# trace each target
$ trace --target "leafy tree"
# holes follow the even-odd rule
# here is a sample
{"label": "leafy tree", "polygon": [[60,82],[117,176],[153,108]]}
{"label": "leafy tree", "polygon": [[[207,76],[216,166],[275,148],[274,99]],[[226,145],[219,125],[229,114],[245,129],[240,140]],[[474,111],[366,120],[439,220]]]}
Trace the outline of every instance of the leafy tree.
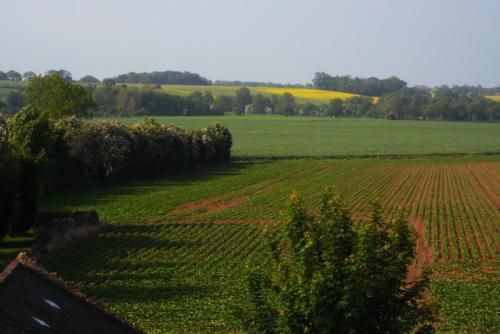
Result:
{"label": "leafy tree", "polygon": [[81,85],[73,84],[65,80],[58,74],[43,76],[37,76],[29,82],[26,93],[27,101],[30,105],[34,109],[47,114],[51,118],[55,119],[67,116],[85,116],[89,110],[96,107],[89,90]]}
{"label": "leafy tree", "polygon": [[369,114],[372,107],[373,107],[373,103],[371,98],[358,96],[355,96],[348,99],[343,102],[343,111],[345,116],[358,117],[365,117]]}
{"label": "leafy tree", "polygon": [[90,75],[87,75],[80,78],[79,82],[83,83],[92,84],[96,84],[100,83],[99,79],[96,78]]}
{"label": "leafy tree", "polygon": [[1,71],[0,72],[0,80],[7,80],[9,79],[7,74],[5,72]]}
{"label": "leafy tree", "polygon": [[262,94],[256,94],[252,99],[252,112],[256,114],[265,114],[266,110],[270,103]]}
{"label": "leafy tree", "polygon": [[49,70],[46,72],[46,76],[58,75],[60,77],[64,80],[69,82],[73,81],[72,76],[72,75],[70,72],[63,69],[59,69],[61,70]]}
{"label": "leafy tree", "polygon": [[213,104],[212,111],[214,114],[221,115],[227,112],[231,112],[235,103],[235,101],[234,97],[222,95],[218,95],[214,100]]}
{"label": "leafy tree", "polygon": [[129,92],[127,88],[121,87],[118,91],[116,98],[116,108],[120,115],[127,115],[129,116],[135,114],[137,111],[137,103],[135,95],[131,92]]}
{"label": "leafy tree", "polygon": [[370,78],[353,78],[349,76],[331,76],[325,73],[320,72],[315,74],[313,81],[314,87],[318,89],[338,91],[353,93],[371,96],[379,96],[388,93],[398,91],[406,87],[407,83],[396,77],[392,77],[384,79],[380,79],[372,77]]}
{"label": "leafy tree", "polygon": [[285,93],[281,95],[278,97],[277,108],[277,113],[280,114],[287,116],[290,116],[296,113],[296,106],[295,99],[291,93],[285,92]]}
{"label": "leafy tree", "polygon": [[37,159],[46,157],[47,153],[50,149],[52,141],[52,137],[48,115],[37,110],[29,106],[28,105],[7,120],[8,141],[15,151],[25,157]]}
{"label": "leafy tree", "polygon": [[296,193],[291,196],[290,216],[280,239],[276,239],[271,243],[272,255],[271,269],[254,269],[250,272],[248,284],[250,300],[249,307],[243,313],[245,327],[251,333],[345,333],[360,334],[430,332],[432,317],[430,307],[423,302],[422,295],[428,280],[427,275],[415,283],[406,283],[407,268],[414,258],[414,242],[409,224],[401,217],[387,223],[381,216],[382,210],[379,205],[373,205],[371,216],[366,222],[354,222],[349,211],[339,198],[326,191],[322,198],[318,214],[314,215],[307,211]]}
{"label": "leafy tree", "polygon": [[36,77],[36,74],[34,72],[30,71],[23,73],[23,80],[28,81]]}
{"label": "leafy tree", "polygon": [[119,75],[115,78],[116,82],[121,83],[132,83],[155,84],[174,84],[197,85],[209,85],[210,81],[196,73],[173,71],[157,71],[153,72],[149,72],[139,73],[131,72],[127,74],[123,74]]}
{"label": "leafy tree", "polygon": [[184,114],[187,115],[208,115],[210,112],[210,101],[209,103],[210,98],[200,92],[193,92],[185,99]]}
{"label": "leafy tree", "polygon": [[308,102],[299,106],[299,114],[302,115],[307,115],[316,116],[320,114],[320,107],[315,104],[311,103]]}
{"label": "leafy tree", "polygon": [[242,114],[244,111],[246,106],[251,104],[252,102],[252,97],[249,89],[245,87],[241,87],[243,88],[240,88],[236,91],[235,104],[236,109],[237,113]]}
{"label": "leafy tree", "polygon": [[15,81],[20,81],[22,80],[22,76],[19,72],[11,70],[6,73],[8,80]]}
{"label": "leafy tree", "polygon": [[331,100],[330,101],[327,108],[326,113],[329,116],[339,117],[343,116],[344,112],[343,107],[343,101],[340,99],[336,98]]}
{"label": "leafy tree", "polygon": [[106,88],[110,88],[116,85],[116,81],[114,79],[110,78],[105,78],[107,79],[104,79],[102,83],[103,83],[103,84]]}

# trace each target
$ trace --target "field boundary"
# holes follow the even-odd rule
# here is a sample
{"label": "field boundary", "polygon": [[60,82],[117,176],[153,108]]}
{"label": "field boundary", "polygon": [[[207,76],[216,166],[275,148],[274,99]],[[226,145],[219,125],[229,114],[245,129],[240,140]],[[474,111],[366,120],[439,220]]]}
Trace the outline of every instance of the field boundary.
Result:
{"label": "field boundary", "polygon": [[443,157],[470,157],[493,156],[500,155],[500,151],[485,151],[487,152],[467,153],[426,153],[418,154],[420,153],[412,154],[384,154],[362,155],[328,155],[310,156],[304,155],[282,156],[232,156],[231,161],[237,162],[242,161],[267,161],[294,160],[335,160],[372,159],[376,160],[385,159],[389,160],[394,159],[430,158]]}

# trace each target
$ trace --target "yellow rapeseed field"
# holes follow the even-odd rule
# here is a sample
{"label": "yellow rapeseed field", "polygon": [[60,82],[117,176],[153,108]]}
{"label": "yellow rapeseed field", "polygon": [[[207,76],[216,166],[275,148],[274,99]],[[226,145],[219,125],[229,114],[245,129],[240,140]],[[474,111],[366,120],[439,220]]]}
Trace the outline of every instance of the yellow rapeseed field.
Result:
{"label": "yellow rapeseed field", "polygon": [[275,94],[279,95],[283,94],[287,92],[291,94],[297,98],[301,98],[309,100],[317,100],[327,102],[333,99],[348,99],[359,95],[347,93],[332,91],[326,91],[313,89],[291,88],[264,87],[252,87],[252,91],[264,94]]}
{"label": "yellow rapeseed field", "polygon": [[[310,102],[318,104],[321,103],[326,103],[333,99],[340,99],[344,100],[360,95],[342,92],[318,90],[314,89],[292,88],[270,87],[248,87],[252,95],[261,94],[268,96],[275,94],[277,95],[281,95],[287,92],[293,95],[299,103]],[[214,97],[221,95],[229,95],[233,96],[237,90],[241,88],[240,86],[221,86],[183,85],[161,85],[161,91],[171,94],[183,96],[186,96],[196,91],[201,92],[210,91]],[[140,84],[128,84],[128,86],[138,88],[144,86]],[[378,98],[374,97],[374,102],[377,102]]]}
{"label": "yellow rapeseed field", "polygon": [[486,96],[486,98],[487,98],[494,101],[500,102],[500,95],[494,95],[492,96]]}

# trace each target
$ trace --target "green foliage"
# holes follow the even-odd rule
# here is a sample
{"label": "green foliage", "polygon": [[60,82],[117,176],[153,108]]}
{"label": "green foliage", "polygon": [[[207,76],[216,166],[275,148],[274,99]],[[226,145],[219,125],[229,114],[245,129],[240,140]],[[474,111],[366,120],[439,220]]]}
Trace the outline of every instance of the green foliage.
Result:
{"label": "green foliage", "polygon": [[287,235],[284,241],[273,241],[272,248],[274,264],[269,275],[252,272],[249,279],[249,289],[252,307],[245,315],[248,332],[255,333],[404,333],[431,331],[432,314],[423,302],[422,295],[427,283],[426,278],[411,285],[405,282],[408,266],[414,258],[414,243],[408,223],[402,217],[386,223],[382,218],[381,206],[373,205],[370,220],[355,224],[343,203],[329,192],[325,192],[322,198],[318,216],[314,216],[306,210],[295,192],[291,198],[290,218],[286,226]]}
{"label": "green foliage", "polygon": [[214,99],[214,101],[212,109],[213,113],[217,115],[222,115],[225,113],[230,112],[234,109],[234,105],[235,103],[234,98],[230,96],[220,95]]}
{"label": "green foliage", "polygon": [[90,179],[115,179],[128,174],[145,174],[163,172],[172,169],[190,166],[204,165],[216,161],[228,161],[230,156],[231,143],[231,135],[228,129],[219,125],[211,126],[199,131],[186,132],[172,125],[162,125],[149,118],[144,119],[138,123],[129,127],[113,121],[88,121],[84,122],[74,118],[60,120],[55,124],[54,131],[55,137],[59,140],[56,144],[56,152],[54,160],[59,168],[59,173],[69,180]]}
{"label": "green foliage", "polygon": [[231,134],[228,129],[218,123],[214,125],[208,127],[203,130],[203,140],[204,144],[213,147],[215,151],[215,161],[230,161],[232,142],[232,138]]}
{"label": "green foliage", "polygon": [[89,110],[96,107],[96,105],[88,89],[80,85],[74,84],[65,80],[58,74],[52,74],[44,76],[38,76],[29,81],[26,92],[27,101],[34,110],[47,114],[51,119],[58,119],[67,116],[85,116]]}
{"label": "green foliage", "polygon": [[93,76],[90,75],[86,75],[79,79],[79,82],[83,83],[92,84],[97,84],[101,81]]}
{"label": "green foliage", "polygon": [[27,106],[10,118],[7,123],[9,143],[13,146],[15,150],[28,157],[37,158],[45,156],[49,150],[52,142],[52,138],[49,124],[48,115],[37,110],[29,106]]}
{"label": "green foliage", "polygon": [[296,112],[296,105],[295,100],[292,94],[288,93],[284,93],[278,97],[277,106],[277,113],[286,116],[290,116],[295,114]]}
{"label": "green foliage", "polygon": [[483,96],[460,87],[455,87],[451,88],[444,86],[432,91],[411,88],[405,89],[398,92],[387,94],[381,97],[379,102],[372,112],[376,116],[391,119],[428,119],[463,121],[496,121],[500,120],[500,103],[487,99]]}
{"label": "green foliage", "polygon": [[210,81],[196,73],[173,71],[156,71],[154,72],[144,72],[142,73],[130,72],[127,74],[121,74],[117,76],[114,80],[119,83],[132,83],[155,84],[169,84],[192,85],[209,85]]}
{"label": "green foliage", "polygon": [[440,327],[446,331],[457,332],[480,333],[500,333],[500,319],[497,312],[500,308],[500,300],[494,296],[500,296],[500,286],[498,278],[490,279],[479,282],[465,282],[456,279],[452,279],[432,282],[430,286],[430,290],[432,295],[440,305],[439,311],[439,315],[444,319]]}
{"label": "green foliage", "polygon": [[72,75],[69,71],[62,69],[58,69],[60,70],[49,70],[45,72],[46,76],[51,76],[56,75],[58,76],[65,81],[69,82],[73,82]]}
{"label": "green foliage", "polygon": [[246,106],[251,104],[252,102],[252,97],[249,89],[245,87],[241,87],[236,91],[235,100],[235,111],[240,114],[243,114]]}
{"label": "green foliage", "polygon": [[391,77],[384,79],[380,79],[372,77],[370,78],[353,78],[350,76],[331,76],[325,73],[320,72],[315,74],[313,81],[314,88],[320,89],[345,92],[371,96],[380,96],[387,93],[398,91],[406,87],[407,83],[396,77]]}
{"label": "green foliage", "polygon": [[135,124],[131,128],[132,143],[131,150],[131,158],[132,170],[137,173],[156,173],[177,167],[188,165],[187,139],[178,135],[181,131],[170,126],[160,124],[150,118],[144,118],[143,120]]}
{"label": "green foliage", "polygon": [[80,163],[82,176],[91,179],[112,179],[117,177],[121,173],[126,170],[127,160],[129,158],[131,138],[126,127],[115,122],[80,122],[76,120],[72,122],[59,123],[59,127],[64,131],[64,139],[69,151],[69,156]]}
{"label": "green foliage", "polygon": [[110,88],[116,85],[116,81],[114,79],[110,78],[107,78],[102,81],[102,82],[105,87],[109,89]]}
{"label": "green foliage", "polygon": [[[0,115],[0,233],[0,241],[7,233],[14,234],[27,231],[34,223],[37,211],[39,184],[38,180],[39,176],[37,169],[44,161],[45,148],[43,147],[45,138],[40,133],[44,126],[43,120],[40,122],[26,111],[7,120]],[[22,121],[26,121],[26,126],[22,126]],[[21,138],[24,134],[28,138]]]}

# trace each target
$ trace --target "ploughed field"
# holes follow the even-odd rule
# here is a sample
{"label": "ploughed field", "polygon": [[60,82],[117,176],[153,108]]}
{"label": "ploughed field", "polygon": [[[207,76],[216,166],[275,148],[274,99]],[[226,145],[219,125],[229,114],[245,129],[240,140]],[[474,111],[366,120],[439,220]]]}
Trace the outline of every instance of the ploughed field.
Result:
{"label": "ploughed field", "polygon": [[96,186],[55,194],[45,198],[42,205],[44,209],[97,210],[102,219],[113,223],[110,231],[95,238],[82,241],[66,251],[53,254],[43,260],[49,270],[60,273],[63,278],[104,303],[108,308],[150,333],[217,332],[224,333],[237,331],[240,327],[234,309],[244,306],[246,269],[253,263],[265,264],[268,259],[268,237],[285,218],[288,196],[295,189],[303,196],[307,205],[315,206],[325,186],[332,187],[362,220],[370,200],[377,199],[385,206],[385,213],[389,217],[401,206],[408,208],[407,215],[417,232],[417,262],[412,273],[417,275],[423,266],[434,266],[434,275],[429,296],[439,304],[439,315],[445,319],[441,326],[444,331],[500,332],[499,305],[498,296],[500,292],[498,259],[500,250],[499,198],[500,186],[500,156],[399,159],[285,160],[247,162],[241,159],[229,165],[200,170],[179,172],[146,180],[129,181],[107,186]]}
{"label": "ploughed field", "polygon": [[[300,157],[378,156],[404,155],[454,154],[461,153],[500,153],[500,125],[493,123],[478,123],[427,121],[395,121],[379,119],[336,119],[325,117],[244,116],[172,116],[154,118],[161,123],[171,123],[183,128],[199,128],[218,122],[228,127],[233,135],[233,156],[240,158],[262,157],[266,158],[287,157],[293,158]],[[137,122],[141,118],[114,118],[123,123],[129,124]]]}

